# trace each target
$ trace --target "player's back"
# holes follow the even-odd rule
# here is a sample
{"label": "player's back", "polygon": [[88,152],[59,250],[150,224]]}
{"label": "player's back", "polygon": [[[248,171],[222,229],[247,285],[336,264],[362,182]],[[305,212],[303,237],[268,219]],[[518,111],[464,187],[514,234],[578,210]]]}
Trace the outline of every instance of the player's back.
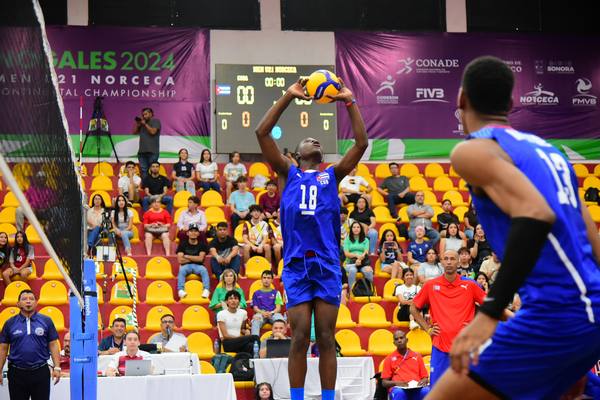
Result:
{"label": "player's back", "polygon": [[[553,309],[558,312],[568,309],[574,312],[582,312],[591,321],[598,320],[600,316],[600,270],[592,252],[581,210],[582,205],[578,196],[577,179],[570,164],[556,148],[537,136],[520,132],[508,127],[498,127],[488,126],[470,135],[469,138],[494,139],[510,157],[515,165],[531,182],[544,197],[557,217],[538,261],[519,292],[522,299],[524,309]],[[472,193],[473,202],[488,239],[499,258],[503,258],[506,241],[510,227],[510,217],[503,212],[488,197],[480,197]]]}

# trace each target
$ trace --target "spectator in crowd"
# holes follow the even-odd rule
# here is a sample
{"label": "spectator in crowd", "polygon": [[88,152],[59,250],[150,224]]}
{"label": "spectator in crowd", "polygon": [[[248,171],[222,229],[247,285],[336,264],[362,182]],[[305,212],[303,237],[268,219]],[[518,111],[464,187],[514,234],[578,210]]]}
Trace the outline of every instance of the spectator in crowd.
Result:
{"label": "spectator in crowd", "polygon": [[472,263],[471,255],[470,250],[466,247],[462,247],[458,250],[459,258],[459,262],[458,271],[459,275],[473,279],[475,278],[475,272]]}
{"label": "spectator in crowd", "polygon": [[136,164],[132,161],[127,161],[125,165],[125,170],[121,177],[118,180],[118,191],[119,195],[125,196],[129,203],[138,203],[140,200],[140,188],[142,181],[141,177],[136,173]]}
{"label": "spectator in crowd", "polygon": [[205,192],[212,189],[218,192],[221,190],[220,186],[218,182],[218,168],[217,163],[212,160],[212,155],[209,149],[204,149],[201,153],[200,160],[196,167],[196,175],[199,182],[200,187],[204,193]]}
{"label": "spectator in crowd", "polygon": [[479,272],[483,272],[488,277],[488,281],[491,286],[495,281],[499,270],[501,266],[500,261],[495,252],[492,252],[490,257],[489,257],[482,262],[480,267]]}
{"label": "spectator in crowd", "polygon": [[213,293],[209,307],[212,310],[216,313],[227,308],[225,297],[228,292],[233,290],[237,291],[240,295],[239,307],[246,310],[246,302],[244,292],[237,284],[237,274],[232,268],[226,268],[220,276],[220,281]]}
{"label": "spectator in crowd", "polygon": [[145,235],[145,243],[146,253],[149,257],[152,252],[152,245],[154,237],[159,237],[162,241],[166,256],[170,256],[170,244],[169,231],[172,221],[170,213],[161,208],[161,200],[160,196],[152,196],[150,209],[144,213],[143,220]]}
{"label": "spectator in crowd", "polygon": [[5,268],[9,268],[9,260],[11,248],[9,244],[9,238],[7,232],[0,232],[0,272],[3,273]]}
{"label": "spectator in crowd", "polygon": [[127,203],[127,198],[121,194],[116,197],[114,209],[112,210],[111,217],[113,229],[116,237],[122,240],[127,256],[132,256],[132,251],[130,241],[133,237],[133,211],[128,208]]}
{"label": "spectator in crowd", "polygon": [[[50,380],[51,376],[48,361],[51,356],[53,366],[52,375],[55,384],[59,382],[61,374],[59,337],[53,322],[49,317],[36,312],[37,301],[33,292],[26,288],[19,293],[17,305],[20,313],[8,319],[0,332],[0,371],[2,371],[8,355],[8,390],[10,399],[50,399]],[[3,371],[0,375],[0,385],[3,385]]]}
{"label": "spectator in crowd", "polygon": [[269,383],[265,382],[261,382],[263,383],[259,383],[256,387],[255,399],[258,400],[274,400],[272,387]]}
{"label": "spectator in crowd", "polygon": [[467,212],[464,214],[463,221],[465,228],[465,234],[468,239],[473,239],[475,228],[479,223],[476,211],[472,203],[470,203]]}
{"label": "spectator in crowd", "polygon": [[269,180],[266,185],[267,192],[261,195],[259,201],[259,205],[263,208],[264,215],[267,220],[273,220],[277,218],[279,214],[280,196],[277,190],[277,182],[274,180]]}
{"label": "spectator in crowd", "polygon": [[267,353],[267,340],[281,340],[290,339],[290,337],[286,335],[288,329],[286,321],[282,319],[277,319],[272,322],[272,327],[271,334],[263,340],[261,340],[259,354],[259,358],[265,358]]}
{"label": "spectator in crowd", "polygon": [[[364,197],[370,205],[371,197],[369,194],[373,189],[364,177],[356,175],[357,168],[354,168],[349,174],[343,178],[339,185],[340,192],[339,197],[342,205],[346,205],[348,203],[356,203],[359,198]],[[361,193],[361,186],[366,188],[366,193]]]}
{"label": "spectator in crowd", "polygon": [[175,317],[171,314],[166,314],[161,317],[161,330],[159,334],[154,335],[149,342],[151,344],[156,344],[161,353],[170,352],[187,352],[188,348],[187,338],[181,333],[174,332],[175,324]]}
{"label": "spectator in crowd", "polygon": [[[56,191],[48,186],[47,177],[44,171],[40,170],[31,178],[29,188],[23,192],[32,209],[37,211],[38,218],[43,224],[45,220],[52,220],[54,215],[52,205],[57,201],[57,195]],[[25,216],[23,207],[19,205],[15,211],[15,226],[18,231],[24,231]]]}
{"label": "spectator in crowd", "polygon": [[223,173],[225,177],[226,183],[226,193],[228,199],[233,191],[234,184],[238,182],[239,178],[246,177],[247,173],[246,167],[241,162],[241,156],[239,152],[235,151],[230,154],[229,159],[229,163],[225,165]]}
{"label": "spectator in crowd", "polygon": [[438,254],[434,248],[427,249],[426,257],[426,261],[421,263],[418,272],[418,280],[421,285],[430,280],[438,277],[442,275],[444,271],[438,260]]}
{"label": "spectator in crowd", "polygon": [[251,324],[251,335],[259,335],[260,330],[265,323],[273,323],[274,320],[284,319],[280,312],[283,302],[280,292],[273,288],[272,289],[273,273],[269,270],[264,270],[261,275],[261,280],[262,286],[257,290],[254,293],[251,300],[254,313]]}
{"label": "spectator in crowd", "polygon": [[188,150],[184,148],[181,148],[178,153],[179,161],[173,165],[172,175],[171,177],[175,185],[176,192],[184,191],[185,190],[194,195],[196,194],[195,184],[194,179],[195,179],[194,166],[188,161],[189,155]]}
{"label": "spectator in crowd", "polygon": [[210,243],[209,251],[212,257],[211,260],[211,269],[217,280],[226,269],[231,269],[238,275],[240,271],[240,263],[239,248],[237,240],[233,237],[228,235],[228,226],[226,222],[222,221],[217,224],[216,231],[216,236]]}
{"label": "spectator in crowd", "polygon": [[87,228],[87,236],[88,252],[92,254],[94,246],[96,246],[102,227],[103,214],[106,210],[105,202],[101,195],[97,194],[92,197],[92,207],[88,209],[86,214]]}
{"label": "spectator in crowd", "polygon": [[125,374],[126,362],[132,360],[152,360],[149,353],[139,349],[140,341],[139,333],[136,331],[130,331],[125,334],[124,341],[124,350],[114,354],[109,362],[105,371],[105,376],[124,376]]}
{"label": "spectator in crowd", "polygon": [[250,331],[247,327],[247,310],[239,308],[241,296],[237,290],[231,290],[225,294],[225,300],[227,307],[217,314],[217,321],[218,329],[224,351],[229,352],[245,352],[253,355],[254,343],[259,341],[259,337],[255,335],[251,335]]}
{"label": "spectator in crowd", "polygon": [[397,218],[398,216],[396,208],[397,204],[405,204],[412,205],[415,201],[415,195],[409,191],[409,181],[407,177],[399,175],[399,167],[397,163],[393,162],[389,164],[389,168],[392,175],[384,179],[377,190],[385,197],[387,197],[388,207],[393,218]]}
{"label": "spectator in crowd", "polygon": [[480,223],[475,228],[475,232],[472,239],[468,240],[467,244],[467,248],[469,248],[472,260],[473,260],[473,266],[475,271],[478,272],[483,261],[491,256],[493,250],[490,245],[485,236],[485,233]]}
{"label": "spectator in crowd", "polygon": [[[390,400],[416,400],[423,399],[429,391],[428,382],[428,373],[421,355],[407,348],[408,340],[405,333],[401,330],[394,331],[394,343],[396,350],[385,358],[383,362],[383,370],[381,374],[382,384],[388,391]],[[413,381],[416,383],[411,385]]]}
{"label": "spectator in crowd", "polygon": [[142,184],[144,188],[145,195],[142,200],[142,207],[144,211],[147,211],[153,196],[158,196],[160,202],[166,206],[168,212],[172,215],[173,209],[173,198],[167,194],[169,189],[170,183],[167,177],[159,174],[160,169],[160,165],[158,161],[156,161],[151,164],[149,174],[144,177],[142,181]]}
{"label": "spectator in crowd", "polygon": [[442,208],[443,212],[437,215],[437,219],[439,227],[439,232],[441,237],[445,237],[447,228],[450,223],[455,223],[458,227],[459,223],[458,215],[457,217],[452,211],[453,209],[451,201],[448,199],[444,199],[442,202]]}
{"label": "spectator in crowd", "polygon": [[241,176],[237,182],[238,189],[236,191],[232,192],[228,199],[228,203],[231,209],[231,218],[232,228],[234,231],[241,220],[247,220],[249,216],[249,207],[255,203],[255,199],[252,193],[247,190],[247,179],[245,176]]}
{"label": "spectator in crowd", "polygon": [[427,251],[433,247],[431,241],[424,241],[425,233],[425,229],[421,226],[417,226],[415,229],[415,239],[409,242],[407,253],[407,259],[408,265],[414,268],[413,266],[426,261],[426,257]]}
{"label": "spectator in crowd", "polygon": [[208,298],[210,294],[210,279],[207,268],[203,265],[204,259],[208,251],[206,245],[199,240],[199,228],[194,224],[190,224],[187,233],[188,238],[180,241],[176,251],[177,255],[177,259],[180,266],[177,279],[177,284],[178,294],[181,299],[185,298],[187,294],[184,289],[186,277],[191,274],[201,275],[203,287],[202,298]]}
{"label": "spectator in crowd", "polygon": [[349,219],[349,212],[347,208],[345,207],[341,207],[340,210],[340,224],[341,228],[340,237],[341,243],[339,244],[343,244],[344,239],[347,237],[350,231],[350,227],[349,225],[351,221]]}
{"label": "spectator in crowd", "polygon": [[351,232],[344,241],[343,246],[344,253],[346,257],[346,264],[345,266],[348,277],[349,290],[351,290],[356,280],[356,275],[358,271],[361,271],[367,280],[373,282],[373,271],[369,264],[369,242],[365,235],[364,230],[359,222],[356,221],[351,224],[350,229]]}
{"label": "spectator in crowd", "polygon": [[462,232],[460,232],[458,224],[454,222],[449,222],[447,226],[445,231],[445,235],[440,239],[440,253],[443,254],[447,250],[453,250],[458,251],[462,247],[466,246],[466,240],[461,236]]}
{"label": "spectator in crowd", "polygon": [[133,134],[140,134],[138,154],[138,159],[142,178],[146,177],[149,166],[154,162],[158,161],[160,153],[160,141],[161,123],[159,119],[155,118],[152,108],[145,107],[142,111],[141,119],[139,116],[135,118],[136,123],[134,127]]}
{"label": "spectator in crowd", "polygon": [[207,220],[206,219],[205,212],[199,208],[200,200],[197,196],[193,195],[188,198],[188,209],[182,212],[179,217],[177,224],[178,231],[177,236],[180,241],[187,239],[187,233],[191,224],[193,224],[197,227],[200,234],[199,239],[201,242],[206,243]]}
{"label": "spectator in crowd", "polygon": [[476,281],[477,283],[483,291],[487,294],[489,290],[490,281],[486,273],[480,271],[477,275]]}
{"label": "spectator in crowd", "polygon": [[404,283],[395,287],[394,295],[398,298],[399,306],[397,316],[398,321],[414,321],[410,313],[410,307],[414,298],[420,290],[422,286],[415,284],[415,276],[414,271],[410,268],[408,268],[403,271],[402,278]]}
{"label": "spectator in crowd", "polygon": [[112,334],[102,339],[98,347],[99,355],[112,355],[117,353],[123,350],[124,341],[124,337],[126,332],[126,321],[124,318],[116,317],[112,322],[111,328]]}
{"label": "spectator in crowd", "polygon": [[62,377],[69,376],[70,372],[70,347],[71,339],[70,332],[68,329],[63,336],[63,340],[62,349],[60,352],[60,361],[61,375]]}
{"label": "spectator in crowd", "polygon": [[243,248],[243,260],[245,264],[251,256],[259,255],[265,257],[270,264],[271,260],[271,247],[269,238],[270,232],[269,226],[265,221],[261,220],[262,208],[258,205],[254,204],[249,207],[250,219],[249,223],[244,223],[242,235],[244,243]]}
{"label": "spectator in crowd", "polygon": [[424,204],[424,194],[421,190],[415,193],[415,203],[410,205],[407,210],[407,212],[409,219],[409,229],[408,233],[411,240],[415,240],[415,228],[422,225],[425,229],[425,236],[429,238],[432,243],[432,247],[436,245],[440,238],[439,234],[433,227],[431,218],[434,216],[434,212],[431,206]]}
{"label": "spectator in crowd", "polygon": [[374,255],[377,244],[378,233],[375,228],[376,222],[375,214],[373,212],[369,207],[365,198],[361,196],[356,200],[356,208],[351,212],[349,217],[354,221],[359,221],[365,232],[365,233],[369,239],[369,253]]}
{"label": "spectator in crowd", "polygon": [[403,268],[407,267],[402,260],[402,250],[399,244],[394,231],[390,229],[386,229],[383,233],[380,241],[378,250],[381,263],[381,271],[391,274],[391,279],[395,279],[399,277]]}
{"label": "spectator in crowd", "polygon": [[[431,373],[430,380],[432,387],[449,365],[449,352],[453,341],[459,333],[474,317],[476,304],[482,305],[485,294],[475,281],[460,277],[457,272],[458,262],[458,255],[456,251],[447,250],[443,255],[444,274],[425,283],[421,290],[413,300],[410,310],[416,322],[432,336],[433,344],[431,362]],[[428,305],[432,322],[427,322],[421,313],[422,309]]]}
{"label": "spectator in crowd", "polygon": [[277,265],[281,259],[282,255],[283,243],[283,239],[280,222],[279,213],[278,213],[276,218],[272,220],[269,224],[270,232],[269,236],[273,255],[274,259],[274,264]]}
{"label": "spectator in crowd", "polygon": [[6,285],[10,284],[13,277],[19,276],[23,280],[27,280],[28,276],[33,272],[32,263],[34,260],[34,248],[28,241],[26,234],[19,230],[15,235],[15,241],[9,256],[9,267],[2,271],[2,276]]}

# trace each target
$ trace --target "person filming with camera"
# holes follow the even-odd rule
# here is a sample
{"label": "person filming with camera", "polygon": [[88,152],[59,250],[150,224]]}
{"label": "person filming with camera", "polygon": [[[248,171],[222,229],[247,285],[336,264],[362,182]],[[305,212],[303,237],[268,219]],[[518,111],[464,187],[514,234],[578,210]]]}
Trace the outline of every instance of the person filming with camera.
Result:
{"label": "person filming with camera", "polygon": [[139,165],[142,179],[147,175],[150,166],[152,162],[158,161],[159,155],[161,123],[159,119],[154,118],[154,114],[152,109],[148,107],[142,109],[141,117],[136,115],[135,120],[135,124],[133,133],[140,135],[138,154]]}

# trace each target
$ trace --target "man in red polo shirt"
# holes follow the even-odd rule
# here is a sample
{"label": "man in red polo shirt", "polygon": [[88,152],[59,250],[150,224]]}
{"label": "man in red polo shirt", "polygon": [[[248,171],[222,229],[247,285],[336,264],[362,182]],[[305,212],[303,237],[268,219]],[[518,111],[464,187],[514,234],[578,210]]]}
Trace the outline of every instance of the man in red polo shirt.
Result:
{"label": "man in red polo shirt", "polygon": [[382,375],[381,376],[383,386],[388,389],[391,400],[420,400],[429,392],[428,381],[428,373],[426,369],[421,355],[408,349],[407,344],[408,341],[405,333],[398,329],[394,334],[394,343],[397,349],[384,359]]}
{"label": "man in red polo shirt", "polygon": [[[457,273],[459,256],[457,252],[453,250],[444,251],[442,258],[444,274],[425,283],[421,290],[413,300],[410,310],[416,322],[432,336],[433,345],[431,359],[431,373],[430,380],[432,387],[449,365],[449,353],[454,339],[459,333],[474,317],[476,304],[483,304],[485,294],[475,281],[461,276]],[[421,312],[426,305],[430,306],[431,324],[426,321]]]}

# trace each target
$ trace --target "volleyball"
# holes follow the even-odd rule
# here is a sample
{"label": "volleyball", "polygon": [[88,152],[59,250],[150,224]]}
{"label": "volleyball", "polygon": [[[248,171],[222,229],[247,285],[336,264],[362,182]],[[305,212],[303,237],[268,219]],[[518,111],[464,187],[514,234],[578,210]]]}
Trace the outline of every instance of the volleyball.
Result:
{"label": "volleyball", "polygon": [[316,102],[321,104],[328,103],[333,100],[326,96],[333,96],[337,94],[341,87],[338,77],[333,72],[326,70],[317,70],[310,75],[306,84],[306,88],[308,95],[313,97]]}

